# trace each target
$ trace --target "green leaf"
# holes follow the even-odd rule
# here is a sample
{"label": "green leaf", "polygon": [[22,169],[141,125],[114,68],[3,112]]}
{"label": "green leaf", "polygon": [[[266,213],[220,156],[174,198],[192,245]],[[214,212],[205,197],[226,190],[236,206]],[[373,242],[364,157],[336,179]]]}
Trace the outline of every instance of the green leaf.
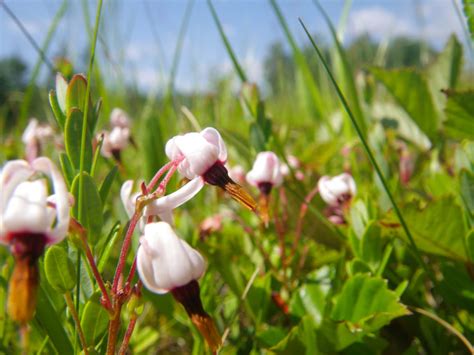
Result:
{"label": "green leaf", "polygon": [[372,272],[375,273],[382,259],[383,253],[383,240],[381,234],[381,229],[379,225],[373,220],[367,227],[362,237],[357,237],[356,233],[351,233],[350,241],[355,256],[367,264]]}
{"label": "green leaf", "polygon": [[59,155],[60,164],[63,172],[63,176],[67,179],[66,180],[68,187],[70,187],[75,176],[75,171],[69,159],[67,154],[63,152],[62,151]]}
{"label": "green leaf", "polygon": [[93,346],[103,335],[107,329],[108,324],[109,320],[109,316],[107,312],[104,308],[99,302],[100,295],[98,293],[95,298],[94,295],[87,303],[84,308],[82,315],[81,322],[81,326],[83,330],[85,339],[87,344]]}
{"label": "green leaf", "polygon": [[330,289],[330,284],[318,284],[308,283],[300,287],[294,294],[290,302],[290,309],[292,314],[301,317],[308,315],[315,326],[319,326],[323,321],[325,306],[326,308],[326,298]]}
{"label": "green leaf", "polygon": [[65,118],[67,111],[68,113],[66,101],[68,87],[68,83],[64,77],[59,73],[56,74],[55,83],[55,94],[56,98],[59,108]]}
{"label": "green leaf", "polygon": [[74,354],[73,347],[63,325],[64,323],[63,319],[58,314],[46,292],[40,284],[38,295],[36,312],[35,315],[35,319],[41,327],[41,328],[45,330],[56,350],[60,354]]}
{"label": "green leaf", "polygon": [[[85,76],[81,74],[75,74],[72,78],[68,85],[66,95],[66,112],[68,113],[71,109],[76,108],[83,112],[85,106],[85,102],[87,87],[87,80]],[[89,94],[88,102],[89,106],[88,111],[88,131],[93,133],[96,123],[97,113],[92,105],[92,100]]]}
{"label": "green leaf", "polygon": [[466,261],[466,253],[464,245],[464,237],[466,233],[463,221],[462,208],[458,206],[454,197],[447,197],[430,202],[424,209],[419,209],[415,204],[411,204],[405,207],[404,214],[419,248],[426,252],[462,261]]}
{"label": "green leaf", "polygon": [[63,113],[59,104],[58,99],[54,90],[49,91],[49,101],[55,118],[58,123],[59,127],[63,130],[65,125],[66,117],[65,113]]}
{"label": "green leaf", "polygon": [[463,11],[466,17],[467,21],[467,26],[471,37],[471,41],[474,41],[474,2],[473,4],[471,0],[463,0]]}
{"label": "green leaf", "polygon": [[471,229],[466,236],[466,246],[467,252],[472,264],[474,261],[474,229]]}
{"label": "green leaf", "polygon": [[371,71],[374,75],[386,88],[393,96],[401,107],[406,111],[419,127],[429,138],[433,139],[437,138],[437,130],[439,126],[439,117],[434,105],[433,100],[426,81],[421,74],[411,69],[403,69],[387,70],[379,68],[372,68]]}
{"label": "green leaf", "polygon": [[[83,171],[83,196],[82,218],[81,223],[89,232],[89,241],[94,245],[100,235],[100,234],[103,223],[103,206],[101,198],[95,182],[90,175]],[[75,178],[72,184],[71,191],[78,202],[79,200],[79,189],[80,173]],[[78,212],[79,204],[76,203],[73,208],[73,215],[77,218],[79,214]]]}
{"label": "green leaf", "polygon": [[399,298],[396,293],[388,289],[386,281],[378,277],[372,277],[366,274],[359,274],[347,280],[339,296],[336,298],[334,307],[331,313],[331,318],[336,321],[343,321],[355,332],[374,332],[390,322],[392,319],[409,314],[405,306],[399,303]]}
{"label": "green leaf", "polygon": [[439,283],[437,290],[447,302],[456,306],[467,310],[472,313],[474,312],[474,289],[472,286],[472,280],[466,271],[466,267],[463,264],[441,263],[441,272],[444,278]]}
{"label": "green leaf", "polygon": [[459,139],[472,139],[474,136],[474,91],[470,90],[470,91],[457,92],[453,91],[446,91],[448,98],[445,109],[445,113],[447,118],[444,124],[445,132],[451,137]]}
{"label": "green leaf", "polygon": [[463,52],[462,47],[455,35],[451,35],[451,36],[445,47],[428,69],[426,77],[438,111],[441,111],[444,106],[446,100],[441,91],[448,89],[455,89],[456,87],[460,71],[462,68],[462,58]]}
{"label": "green leaf", "polygon": [[[79,171],[80,165],[81,144],[82,130],[83,114],[78,108],[72,108],[68,113],[65,130],[65,141],[66,151],[71,162],[74,167]],[[85,156],[84,168],[88,171],[90,170],[92,162],[92,143],[91,136],[88,129],[86,133]]]}
{"label": "green leaf", "polygon": [[474,174],[471,172],[466,170],[462,170],[459,177],[460,181],[460,188],[461,196],[464,202],[467,211],[472,218],[474,218]]}
{"label": "green leaf", "polygon": [[100,196],[102,201],[104,202],[106,201],[111,187],[117,175],[118,171],[118,167],[114,166],[109,172],[102,183],[100,187]]}
{"label": "green leaf", "polygon": [[307,354],[307,355],[320,353],[317,348],[316,335],[315,329],[311,317],[305,316],[298,325],[292,328],[287,337],[286,337],[273,347],[270,350],[279,354],[286,354],[290,355],[295,354]]}
{"label": "green leaf", "polygon": [[51,246],[47,251],[45,257],[44,266],[46,277],[51,286],[57,291],[64,294],[74,288],[76,283],[75,269],[71,261],[69,260],[67,252],[61,247],[57,246]]}

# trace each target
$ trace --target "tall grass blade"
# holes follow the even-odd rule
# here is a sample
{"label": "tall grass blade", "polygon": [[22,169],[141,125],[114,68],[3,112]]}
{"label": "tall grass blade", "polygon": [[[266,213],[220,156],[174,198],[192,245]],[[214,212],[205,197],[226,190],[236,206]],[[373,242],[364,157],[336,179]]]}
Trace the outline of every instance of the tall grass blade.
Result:
{"label": "tall grass blade", "polygon": [[317,116],[322,117],[324,113],[328,113],[327,106],[323,99],[314,77],[311,72],[309,65],[304,55],[298,46],[278,5],[276,0],[270,0],[270,3],[277,17],[280,24],[283,29],[288,42],[290,44],[297,67],[300,71],[303,77],[310,94],[313,101],[313,108],[317,115]]}
{"label": "tall grass blade", "polygon": [[357,121],[346,99],[327,64],[320,50],[314,41],[303,21],[300,18],[299,21],[312,45],[316,52],[336,90],[337,94],[353,125],[360,139],[366,153],[379,178],[396,214],[411,245],[415,256],[420,265],[433,282],[436,283],[434,276],[431,271],[423,260],[420,252],[416,244],[413,236],[409,229],[407,224],[393,196],[388,187],[388,184],[379,166]]}
{"label": "tall grass blade", "polygon": [[367,127],[361,107],[354,79],[354,75],[343,47],[339,39],[335,29],[331,22],[329,17],[318,0],[314,0],[314,2],[323,16],[330,30],[335,46],[334,55],[340,65],[340,71],[338,77],[340,83],[342,80],[342,88],[354,112],[356,120],[364,135],[367,133]]}
{"label": "tall grass blade", "polygon": [[218,29],[220,35],[233,64],[236,71],[239,77],[242,82],[246,82],[247,78],[244,71],[239,63],[235,54],[225,33],[222,26],[211,0],[208,0],[207,2],[214,20]]}

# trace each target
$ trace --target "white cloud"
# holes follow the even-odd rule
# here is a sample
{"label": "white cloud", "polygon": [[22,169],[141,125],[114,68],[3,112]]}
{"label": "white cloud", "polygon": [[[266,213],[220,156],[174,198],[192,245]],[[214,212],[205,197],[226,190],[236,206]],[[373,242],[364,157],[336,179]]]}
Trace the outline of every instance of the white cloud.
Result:
{"label": "white cloud", "polygon": [[373,6],[358,10],[350,14],[348,25],[348,33],[352,36],[356,37],[363,34],[368,33],[378,39],[399,35],[409,35],[414,33],[415,29],[413,25],[400,16],[397,16],[393,13],[383,8],[377,6]]}

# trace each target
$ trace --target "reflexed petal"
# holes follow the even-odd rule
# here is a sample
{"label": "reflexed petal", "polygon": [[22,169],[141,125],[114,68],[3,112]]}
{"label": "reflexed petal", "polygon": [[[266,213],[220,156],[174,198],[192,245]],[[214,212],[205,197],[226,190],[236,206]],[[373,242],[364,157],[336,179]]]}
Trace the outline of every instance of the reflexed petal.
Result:
{"label": "reflexed petal", "polygon": [[217,146],[219,151],[218,152],[218,159],[224,164],[227,160],[227,151],[226,146],[220,134],[216,129],[211,127],[208,127],[203,130],[200,133],[206,140],[215,146]]}
{"label": "reflexed petal", "polygon": [[133,215],[135,211],[135,205],[136,197],[140,194],[136,193],[132,195],[133,181],[134,180],[128,180],[123,183],[120,191],[120,195],[122,203],[126,211],[129,218],[131,218]]}

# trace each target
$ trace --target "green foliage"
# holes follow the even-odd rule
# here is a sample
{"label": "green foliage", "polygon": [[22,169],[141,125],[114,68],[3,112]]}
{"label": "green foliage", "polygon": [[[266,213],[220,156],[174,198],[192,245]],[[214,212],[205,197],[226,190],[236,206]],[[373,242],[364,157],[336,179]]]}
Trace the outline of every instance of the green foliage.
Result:
{"label": "green foliage", "polygon": [[445,107],[445,111],[447,119],[444,125],[446,133],[451,137],[458,139],[464,139],[462,138],[471,139],[474,135],[474,91],[454,92],[448,91],[446,93],[448,97],[446,106]]}
{"label": "green foliage", "polygon": [[49,283],[55,290],[61,293],[65,293],[73,289],[76,283],[76,279],[74,265],[68,257],[67,252],[62,247],[54,246],[47,250],[44,263],[45,273]]}
{"label": "green foliage", "polygon": [[[65,128],[65,141],[66,151],[70,160],[77,172],[80,168],[81,146],[81,140],[83,120],[83,112],[76,108],[71,108],[68,112]],[[90,171],[92,163],[92,149],[91,136],[89,132],[86,133],[86,142],[84,154],[85,158],[85,170]]]}
{"label": "green foliage", "polygon": [[82,313],[81,324],[87,344],[91,346],[98,343],[97,342],[104,334],[107,329],[109,318],[107,311],[102,307],[99,301],[100,295],[96,294],[98,295],[92,297],[86,304]]}

